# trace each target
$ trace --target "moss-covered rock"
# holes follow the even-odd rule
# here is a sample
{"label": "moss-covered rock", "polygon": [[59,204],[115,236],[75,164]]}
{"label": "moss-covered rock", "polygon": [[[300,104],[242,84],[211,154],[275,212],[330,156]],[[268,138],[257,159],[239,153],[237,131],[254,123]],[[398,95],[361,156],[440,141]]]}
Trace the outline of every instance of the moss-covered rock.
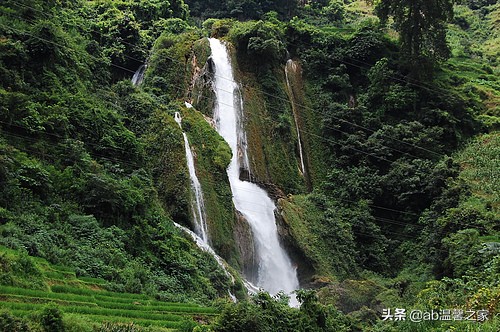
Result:
{"label": "moss-covered rock", "polygon": [[158,195],[163,206],[176,221],[183,224],[188,224],[189,220],[189,179],[183,142],[182,133],[180,129],[171,114],[176,109],[172,106],[172,110],[163,109],[155,111],[150,118],[150,127],[147,134],[143,135],[143,141],[145,145],[148,158],[148,164],[153,171],[153,176]]}
{"label": "moss-covered rock", "polygon": [[188,99],[195,108],[207,116],[211,116],[214,108],[215,97],[212,84],[213,80],[213,64],[210,58],[211,52],[208,39],[204,38],[197,41],[193,44],[193,52],[190,60],[191,76],[191,84],[189,90]]}
{"label": "moss-covered rock", "polygon": [[186,132],[188,136],[192,152],[195,157],[195,165],[198,177],[202,187],[204,196],[210,239],[215,250],[223,257],[233,264],[237,264],[238,259],[238,255],[235,249],[235,243],[233,238],[235,218],[235,211],[232,202],[232,194],[226,172],[226,168],[229,164],[232,155],[229,147],[225,141],[205,119],[204,116],[193,108],[183,108],[182,112],[183,118],[183,128]]}
{"label": "moss-covered rock", "polygon": [[279,199],[279,205],[281,212],[281,217],[288,236],[293,239],[288,242],[295,244],[295,251],[303,252],[305,256],[309,259],[315,271],[316,276],[311,275],[311,272],[307,270],[307,265],[302,267],[300,263],[298,267],[299,277],[302,273],[301,279],[302,283],[311,284],[318,280],[318,276],[332,276],[332,271],[335,271],[335,266],[331,263],[330,255],[324,246],[321,238],[314,230],[315,225],[321,222],[323,215],[322,211],[318,210],[305,196],[292,196],[287,199]]}
{"label": "moss-covered rock", "polygon": [[[247,135],[251,175],[256,182],[268,182],[276,185],[287,193],[305,192],[305,183],[300,171],[300,167],[295,148],[297,144],[297,139],[291,106],[286,91],[286,85],[283,68],[278,67],[261,72],[257,71],[243,71],[239,65],[240,61],[246,61],[237,57],[238,52],[232,52],[235,71],[236,80],[241,83],[241,88],[244,107],[243,111],[245,128]],[[245,69],[251,68],[245,65]]]}
{"label": "moss-covered rock", "polygon": [[[154,48],[145,82],[145,89],[153,92],[163,101],[171,101],[171,106],[168,111],[160,112],[148,138],[152,149],[168,150],[168,156],[163,160],[156,159],[157,169],[163,170],[158,177],[159,193],[175,220],[190,226],[190,187],[182,136],[182,132],[173,119],[175,111],[181,112],[183,120],[182,128],[187,134],[195,160],[196,171],[203,190],[210,241],[216,252],[223,257],[233,266],[239,269],[242,264],[240,258],[240,249],[236,246],[235,235],[242,232],[235,232],[236,215],[232,202],[232,196],[226,172],[231,158],[231,150],[227,144],[211,125],[209,116],[213,110],[213,100],[212,79],[209,60],[210,52],[208,40],[192,30],[176,35],[167,32],[159,38]],[[183,101],[191,102],[197,108],[185,108]]]}

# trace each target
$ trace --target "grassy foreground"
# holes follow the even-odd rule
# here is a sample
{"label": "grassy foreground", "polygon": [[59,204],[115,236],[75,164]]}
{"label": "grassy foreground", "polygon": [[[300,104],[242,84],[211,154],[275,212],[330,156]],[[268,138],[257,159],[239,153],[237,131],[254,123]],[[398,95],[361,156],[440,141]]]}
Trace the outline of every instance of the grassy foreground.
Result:
{"label": "grassy foreground", "polygon": [[[217,316],[217,309],[190,303],[178,303],[159,301],[150,296],[143,294],[120,293],[106,290],[106,281],[92,278],[77,277],[71,269],[50,264],[45,260],[19,252],[0,247],[0,330],[5,331],[141,331],[177,331],[185,328],[190,330],[197,325],[207,325]],[[51,324],[58,320],[62,330]]]}

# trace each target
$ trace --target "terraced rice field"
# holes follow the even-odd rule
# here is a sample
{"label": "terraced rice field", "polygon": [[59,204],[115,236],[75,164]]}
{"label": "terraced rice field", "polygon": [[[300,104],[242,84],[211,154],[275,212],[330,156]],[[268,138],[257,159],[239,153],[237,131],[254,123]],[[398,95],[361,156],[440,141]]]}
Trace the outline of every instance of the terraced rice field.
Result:
{"label": "terraced rice field", "polygon": [[51,287],[51,291],[44,291],[4,286],[0,286],[0,308],[7,308],[17,316],[24,316],[41,309],[48,303],[56,303],[65,314],[77,314],[97,323],[108,322],[133,323],[140,326],[154,326],[166,331],[178,328],[189,318],[199,322],[208,322],[216,316],[216,309],[204,307],[193,304],[163,302],[154,300],[145,295],[121,293],[117,293],[106,291],[56,285]]}
{"label": "terraced rice field", "polygon": [[[11,276],[18,286],[0,285],[0,312],[4,309],[16,316],[31,318],[35,312],[39,312],[48,304],[55,304],[62,312],[64,317],[73,318],[89,326],[98,326],[105,322],[127,324],[132,323],[137,326],[144,327],[153,327],[155,331],[175,331],[188,322],[193,321],[202,325],[207,324],[214,320],[218,314],[215,308],[205,307],[190,303],[177,303],[158,301],[148,295],[112,292],[104,290],[106,284],[105,280],[86,277],[76,277],[74,270],[66,267],[53,265],[41,258],[28,257],[37,272],[33,275]],[[15,264],[19,256],[18,252],[0,246],[0,254],[5,264]],[[0,266],[0,276],[4,274]]]}
{"label": "terraced rice field", "polygon": [[[48,304],[56,304],[66,317],[73,316],[97,326],[104,322],[132,324],[139,326],[146,327],[154,327],[154,331],[174,331],[190,320],[201,324],[205,324],[213,320],[217,314],[216,309],[188,303],[175,303],[158,301],[144,294],[117,293],[103,290],[106,281],[92,278],[77,278],[74,272],[70,269],[53,265],[42,259],[33,257],[32,259],[42,272],[43,285],[47,286],[46,290],[32,289],[0,285],[0,309],[6,309],[16,316],[29,316],[38,311]],[[14,252],[0,247],[5,252],[11,254]]]}

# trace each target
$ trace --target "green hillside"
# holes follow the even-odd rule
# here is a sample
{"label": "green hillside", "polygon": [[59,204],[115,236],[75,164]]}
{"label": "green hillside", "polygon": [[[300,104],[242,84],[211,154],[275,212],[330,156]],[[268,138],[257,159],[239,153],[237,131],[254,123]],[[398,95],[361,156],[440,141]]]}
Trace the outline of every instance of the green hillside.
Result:
{"label": "green hillside", "polygon": [[1,248],[0,257],[2,263],[0,294],[1,316],[0,327],[1,331],[63,331],[172,331],[201,324],[209,324],[216,316],[219,310],[190,303],[171,302],[159,301],[148,295],[116,292],[106,290],[106,280],[86,277],[77,277],[72,269],[65,267],[52,265],[43,259],[31,257],[21,252]]}
{"label": "green hillside", "polygon": [[[101,0],[3,0],[0,4],[0,331],[253,331],[498,331],[500,326],[500,112],[500,4],[492,0],[353,1],[349,0]],[[295,293],[301,308],[288,307],[289,294],[248,294],[243,280],[259,274],[254,238],[246,218],[235,208],[227,171],[232,150],[216,130],[214,81],[217,76],[207,37],[222,39],[227,46],[236,82],[233,97],[242,97],[240,146],[247,147],[249,169],[241,169],[240,177],[266,189],[278,206],[274,212],[282,247],[289,253],[302,288]],[[193,195],[182,132],[187,136],[203,195],[211,248],[226,261],[225,269],[174,223],[194,229]],[[472,312],[472,319],[430,319],[418,322],[387,319],[387,309]],[[130,78],[145,64],[143,82],[134,85]],[[182,130],[173,118],[177,111],[182,118]]]}

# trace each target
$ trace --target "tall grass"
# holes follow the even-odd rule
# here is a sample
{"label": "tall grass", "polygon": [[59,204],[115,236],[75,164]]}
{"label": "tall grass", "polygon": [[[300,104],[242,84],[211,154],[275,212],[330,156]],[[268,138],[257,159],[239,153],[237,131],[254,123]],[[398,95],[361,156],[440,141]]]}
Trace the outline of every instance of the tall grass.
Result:
{"label": "tall grass", "polygon": [[[196,304],[180,303],[165,302],[149,300],[143,301],[135,301],[135,298],[128,298],[96,295],[102,292],[88,292],[88,295],[79,295],[72,293],[58,293],[7,286],[0,286],[0,295],[6,295],[9,297],[15,297],[17,301],[28,302],[40,302],[40,300],[57,300],[61,304],[67,303],[69,304],[74,303],[79,305],[98,306],[105,308],[116,309],[155,311],[192,313],[207,314],[214,314],[218,310],[208,307],[202,307]],[[120,293],[114,293],[121,295],[125,295]],[[87,293],[86,289],[83,293]]]}
{"label": "tall grass", "polygon": [[498,212],[500,208],[500,133],[496,132],[482,136],[476,139],[465,149],[458,155],[458,160],[462,166],[462,170],[460,176],[471,188],[474,194],[484,200],[490,203],[493,208]]}
{"label": "tall grass", "polygon": [[72,294],[56,293],[37,290],[27,289],[14,287],[4,286],[0,286],[0,294],[9,294],[29,297],[42,298],[61,300],[80,302],[94,302],[94,298],[91,296],[85,296]]}
{"label": "tall grass", "polygon": [[164,321],[152,320],[142,319],[138,320],[136,319],[132,320],[122,317],[114,317],[99,315],[89,315],[85,317],[88,317],[93,321],[101,323],[105,322],[122,323],[132,323],[143,326],[148,327],[146,326],[151,326],[169,328],[176,329],[182,326],[184,320],[178,321]]}
{"label": "tall grass", "polygon": [[90,306],[96,307],[99,306],[95,303],[79,301],[73,301],[65,299],[57,299],[45,297],[46,298],[20,295],[8,295],[0,294],[0,303],[5,302],[29,303],[33,304],[37,303],[38,304],[55,303],[62,306]]}
{"label": "tall grass", "polygon": [[160,305],[141,304],[125,303],[108,302],[100,301],[96,301],[97,305],[102,308],[115,309],[138,310],[144,311],[167,312],[204,314],[214,314],[218,311],[214,308],[204,307],[185,306],[182,304]]}
{"label": "tall grass", "polygon": [[172,302],[152,300],[153,299],[145,300],[139,300],[127,298],[117,297],[109,295],[104,295],[103,296],[101,292],[97,293],[97,291],[94,296],[96,300],[100,300],[106,302],[125,303],[138,302],[142,304],[155,305],[176,305],[186,307],[192,307],[199,308],[201,305],[190,303],[182,302]]}
{"label": "tall grass", "polygon": [[87,277],[78,277],[78,279],[86,283],[98,285],[106,285],[108,282],[106,280],[97,278]]}
{"label": "tall grass", "polygon": [[[170,329],[176,329],[182,326],[182,325],[185,320],[170,321],[166,320],[155,320],[136,318],[125,317],[119,316],[115,316],[92,314],[87,314],[83,317],[93,322],[100,323],[106,322],[121,323],[134,323],[134,324],[146,327],[150,326],[167,328]],[[43,306],[35,307],[27,305],[23,308],[17,308],[9,307],[9,311],[14,315],[18,317],[24,317],[32,315],[34,310],[37,310],[43,308]],[[76,313],[66,312],[74,316],[81,317],[81,313]]]}
{"label": "tall grass", "polygon": [[[111,309],[96,307],[75,306],[74,305],[60,307],[63,312],[74,313],[85,315],[94,315],[112,317],[110,316],[142,319],[154,321],[163,321],[176,322],[184,320],[184,316],[165,313],[166,314],[161,314],[146,312],[135,310]],[[25,311],[44,308],[45,304],[41,303],[30,303],[8,302],[0,302],[2,306],[12,310],[18,310]]]}
{"label": "tall grass", "polygon": [[55,285],[51,287],[51,291],[58,293],[67,293],[72,294],[93,296],[94,295],[104,295],[119,298],[129,299],[136,300],[147,300],[151,297],[143,294],[119,293],[107,291],[98,291],[85,288],[79,288],[70,286],[62,285]]}

